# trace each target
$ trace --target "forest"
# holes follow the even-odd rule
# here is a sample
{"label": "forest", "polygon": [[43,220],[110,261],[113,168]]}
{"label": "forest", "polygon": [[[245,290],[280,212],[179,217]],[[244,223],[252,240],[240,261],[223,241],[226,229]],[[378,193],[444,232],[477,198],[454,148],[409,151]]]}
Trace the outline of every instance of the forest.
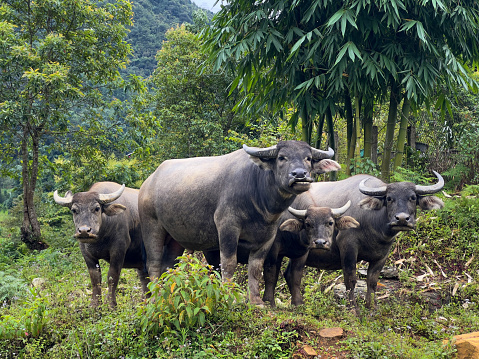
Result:
{"label": "forest", "polygon": [[[479,4],[472,0],[398,0],[228,1],[216,15],[200,9],[189,0],[159,1],[26,0],[0,3],[0,358],[467,358],[454,336],[479,331],[478,305],[479,157]],[[284,275],[289,260],[283,259],[273,305],[254,305],[248,302],[248,265],[238,264],[231,281],[225,281],[207,263],[201,252],[186,251],[175,266],[150,285],[151,297],[146,298],[134,270],[123,268],[116,293],[117,307],[108,306],[108,261],[100,260],[103,299],[97,308],[90,303],[94,288],[77,239],[70,209],[53,196],[87,191],[95,182],[112,181],[137,190],[165,160],[224,155],[243,148],[267,148],[291,139],[321,150],[333,149],[340,170],[315,175],[315,182],[335,183],[359,174],[373,175],[385,183],[408,182],[428,188],[443,178],[444,186],[434,194],[441,205],[429,211],[419,206],[414,230],[400,230],[391,245],[376,287],[377,308],[369,308],[366,293],[368,261],[357,261],[356,307],[352,306],[344,289],[345,272],[305,266],[300,289],[304,304],[295,305]],[[265,293],[265,282],[259,283],[261,293]]]}

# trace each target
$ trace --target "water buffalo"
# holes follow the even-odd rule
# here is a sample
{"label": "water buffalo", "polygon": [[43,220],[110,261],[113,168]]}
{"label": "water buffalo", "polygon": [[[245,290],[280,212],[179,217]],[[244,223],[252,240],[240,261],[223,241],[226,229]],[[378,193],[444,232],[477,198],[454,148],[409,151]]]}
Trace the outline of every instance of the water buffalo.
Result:
{"label": "water buffalo", "polygon": [[[348,214],[360,222],[360,227],[340,231],[334,238],[329,251],[313,249],[300,258],[290,260],[284,275],[292,295],[292,303],[298,305],[303,303],[300,287],[304,265],[322,269],[333,270],[342,269],[346,287],[349,292],[349,299],[358,311],[354,295],[354,289],[357,281],[356,272],[357,261],[363,260],[369,263],[367,274],[367,290],[366,303],[367,307],[371,307],[371,295],[375,293],[379,274],[385,263],[395,236],[401,231],[407,231],[415,228],[417,206],[424,210],[440,209],[444,206],[443,202],[435,196],[426,196],[441,191],[445,182],[438,172],[433,171],[439,180],[436,184],[428,186],[422,186],[409,182],[402,182],[387,184],[372,176],[366,175],[357,175],[338,182],[322,182],[312,184],[309,191],[297,197],[293,204],[295,208],[307,208],[312,205],[318,206],[323,205],[332,206],[339,205],[350,199],[352,204]],[[376,297],[373,304],[376,306]]]}
{"label": "water buffalo", "polygon": [[112,308],[116,307],[116,290],[122,268],[136,268],[144,292],[146,293],[149,280],[146,270],[143,245],[138,212],[138,190],[125,187],[113,182],[97,182],[86,192],[81,192],[73,194],[69,191],[61,198],[55,190],[54,195],[55,202],[70,209],[72,214],[75,227],[75,233],[74,237],[78,240],[81,251],[89,271],[92,287],[92,293],[91,306],[96,307],[101,303],[101,269],[99,265],[99,259],[106,260],[110,265],[108,273],[108,282],[109,304]]}
{"label": "water buffalo", "polygon": [[[265,259],[263,270],[265,286],[263,301],[268,302],[273,306],[275,305],[274,298],[275,289],[279,274],[283,258],[285,257],[293,259],[300,258],[311,249],[326,250],[330,250],[334,232],[338,230],[357,227],[359,224],[355,219],[349,216],[343,216],[352,202],[348,201],[343,207],[332,209],[328,207],[316,207],[312,206],[304,210],[298,210],[291,207],[280,216],[279,227],[275,239]],[[205,251],[204,254],[209,264],[213,265],[214,269],[219,267],[219,251]],[[248,263],[249,251],[238,246],[237,262],[245,264]]]}
{"label": "water buffalo", "polygon": [[147,257],[147,266],[151,279],[156,278],[171,264],[162,262],[163,250],[173,253],[169,245],[173,238],[182,246],[190,250],[220,250],[222,278],[229,281],[233,276],[237,261],[237,250],[238,244],[250,251],[248,271],[250,302],[254,304],[262,304],[258,281],[262,271],[264,259],[274,240],[278,221],[282,212],[287,209],[297,195],[309,189],[312,180],[310,172],[327,172],[341,168],[336,162],[329,159],[334,153],[331,149],[327,152],[315,149],[300,141],[281,141],[277,145],[266,148],[254,148],[244,145],[242,149],[222,156],[167,160],[160,165],[154,173],[149,176],[140,188],[139,199],[139,209],[143,235]]}

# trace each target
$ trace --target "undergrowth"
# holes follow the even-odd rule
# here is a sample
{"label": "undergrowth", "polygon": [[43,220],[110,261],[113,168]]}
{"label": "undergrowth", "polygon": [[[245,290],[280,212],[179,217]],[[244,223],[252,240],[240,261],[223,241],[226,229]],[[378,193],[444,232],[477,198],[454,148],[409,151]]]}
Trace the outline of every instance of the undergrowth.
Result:
{"label": "undergrowth", "polygon": [[[384,295],[385,289],[379,285],[379,305],[376,311],[365,309],[363,300],[358,300],[363,316],[357,317],[345,300],[336,296],[332,286],[342,281],[341,271],[321,271],[306,267],[303,281],[304,305],[291,308],[289,292],[281,275],[277,289],[277,307],[252,307],[245,302],[247,284],[246,266],[238,266],[234,282],[227,285],[206,265],[200,253],[183,257],[177,267],[164,275],[158,283],[151,284],[152,300],[147,301],[142,294],[135,271],[127,269],[122,270],[118,291],[118,308],[112,312],[105,303],[98,310],[89,307],[91,291],[89,276],[78,246],[71,238],[71,224],[61,218],[44,227],[44,234],[49,240],[50,248],[38,253],[25,251],[14,230],[3,224],[0,239],[0,293],[2,297],[0,317],[0,358],[306,358],[305,347],[314,348],[318,356],[344,358],[454,358],[454,345],[442,343],[459,334],[479,330],[478,260],[479,248],[476,234],[479,227],[478,204],[475,187],[461,197],[443,198],[446,205],[443,210],[419,213],[417,230],[399,235],[386,265],[399,269],[399,278],[391,295]],[[341,327],[345,333],[337,342],[326,341],[318,334],[322,328]],[[103,282],[106,288],[107,278],[104,269]],[[106,269],[109,264],[102,262],[101,266]]]}

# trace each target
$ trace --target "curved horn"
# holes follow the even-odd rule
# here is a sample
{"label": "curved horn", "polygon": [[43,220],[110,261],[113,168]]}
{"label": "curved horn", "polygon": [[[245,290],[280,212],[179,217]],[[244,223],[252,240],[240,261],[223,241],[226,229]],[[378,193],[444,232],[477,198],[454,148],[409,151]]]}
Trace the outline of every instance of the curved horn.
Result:
{"label": "curved horn", "polygon": [[328,151],[325,151],[321,150],[311,147],[313,160],[314,159],[316,160],[327,159],[332,158],[334,155],[334,151],[332,148],[328,147]]}
{"label": "curved horn", "polygon": [[53,196],[54,199],[56,203],[63,206],[67,206],[71,205],[73,196],[71,192],[69,191],[66,192],[65,197],[63,197],[59,196],[57,190],[55,190]]}
{"label": "curved horn", "polygon": [[276,145],[269,147],[266,148],[250,147],[244,144],[243,143],[243,148],[246,153],[252,156],[264,158],[276,158],[278,151],[277,147]]}
{"label": "curved horn", "polygon": [[343,206],[339,208],[331,208],[332,213],[334,218],[338,218],[339,217],[346,212],[349,208],[351,204],[351,202],[349,199],[348,202]]}
{"label": "curved horn", "polygon": [[436,176],[438,178],[438,182],[436,184],[427,186],[416,185],[415,190],[418,195],[423,195],[432,194],[437,192],[441,190],[444,186],[444,179],[438,172],[434,171],[433,172]]}
{"label": "curved horn", "polygon": [[296,217],[300,219],[305,219],[307,210],[298,210],[291,207],[288,207],[288,211]]}
{"label": "curved horn", "polygon": [[370,178],[366,178],[361,181],[359,185],[359,191],[364,194],[366,195],[373,196],[383,196],[386,194],[387,186],[383,186],[375,188],[373,188],[365,186],[365,182]]}
{"label": "curved horn", "polygon": [[122,194],[125,188],[125,187],[124,183],[121,187],[121,188],[114,192],[107,194],[99,194],[99,198],[98,202],[102,204],[106,204],[111,202],[119,198]]}

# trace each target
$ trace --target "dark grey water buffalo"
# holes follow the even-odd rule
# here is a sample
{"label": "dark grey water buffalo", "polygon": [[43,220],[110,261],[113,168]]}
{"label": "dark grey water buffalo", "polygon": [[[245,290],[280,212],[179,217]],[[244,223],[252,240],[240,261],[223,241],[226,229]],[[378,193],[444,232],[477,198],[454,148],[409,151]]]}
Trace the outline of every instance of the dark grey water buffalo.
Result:
{"label": "dark grey water buffalo", "polygon": [[78,240],[81,251],[89,271],[92,287],[92,294],[91,305],[96,308],[101,301],[101,270],[99,264],[100,259],[106,260],[110,265],[108,275],[109,304],[112,308],[116,306],[116,290],[122,268],[136,268],[141,282],[143,291],[147,292],[148,276],[146,270],[143,245],[138,212],[138,190],[125,187],[113,182],[97,182],[86,192],[81,192],[73,194],[69,191],[61,198],[55,190],[54,197],[55,202],[72,210],[75,232],[74,237]]}
{"label": "dark grey water buffalo", "polygon": [[[294,259],[299,258],[308,253],[310,249],[329,250],[332,242],[334,232],[338,230],[357,227],[359,224],[355,219],[349,216],[343,216],[352,202],[348,201],[349,202],[341,208],[317,207],[312,206],[304,210],[297,210],[291,207],[280,216],[279,227],[275,239],[265,259],[263,270],[265,286],[263,301],[270,302],[274,307],[274,293],[280,270],[282,261],[284,257]],[[218,251],[205,251],[204,254],[208,262],[216,268],[218,268],[220,260]],[[238,246],[238,262],[244,264],[248,263],[249,251]]]}
{"label": "dark grey water buffalo", "polygon": [[434,196],[427,196],[441,190],[444,185],[444,180],[438,173],[434,172],[438,179],[437,185],[422,186],[409,182],[402,182],[387,184],[372,176],[366,175],[357,175],[338,182],[322,182],[312,184],[309,191],[297,197],[293,204],[295,208],[307,208],[312,205],[318,206],[323,205],[336,206],[350,200],[352,204],[347,213],[360,223],[360,227],[340,231],[334,238],[329,251],[313,249],[300,258],[290,260],[289,264],[285,272],[285,277],[292,295],[292,303],[298,305],[303,303],[300,288],[303,269],[305,265],[322,269],[333,270],[342,269],[346,287],[349,292],[349,301],[357,307],[354,295],[354,289],[357,281],[356,272],[357,261],[363,260],[369,263],[367,274],[367,293],[366,302],[367,306],[371,307],[371,295],[375,293],[379,274],[385,263],[395,236],[401,231],[411,230],[415,228],[417,206],[424,210],[430,210],[442,208],[444,204],[440,199]]}
{"label": "dark grey water buffalo", "polygon": [[339,169],[339,165],[334,161],[327,159],[333,156],[333,151],[326,152],[311,148],[308,144],[298,141],[283,141],[269,148],[251,148],[244,145],[242,149],[223,156],[168,160],[162,163],[152,175],[141,186],[139,196],[139,209],[145,246],[147,254],[147,267],[151,278],[157,278],[171,263],[162,263],[162,257],[165,250],[172,254],[169,244],[173,238],[185,248],[192,250],[220,250],[222,278],[227,281],[232,278],[237,262],[237,245],[250,250],[248,272],[250,299],[252,304],[261,304],[258,281],[262,271],[264,259],[274,240],[278,221],[282,212],[287,209],[297,195],[309,189],[312,181],[310,171],[323,172]]}

